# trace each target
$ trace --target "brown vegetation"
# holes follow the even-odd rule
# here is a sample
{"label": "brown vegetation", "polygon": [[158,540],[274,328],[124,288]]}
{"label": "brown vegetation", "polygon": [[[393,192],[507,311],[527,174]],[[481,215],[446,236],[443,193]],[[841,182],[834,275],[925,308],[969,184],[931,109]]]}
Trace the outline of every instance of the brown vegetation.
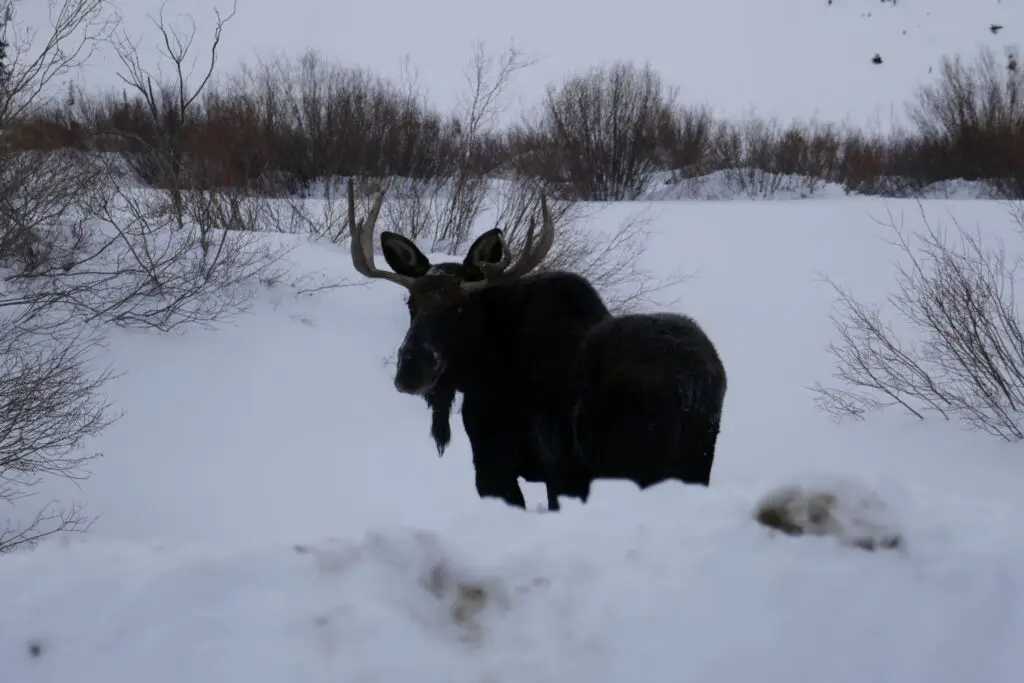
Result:
{"label": "brown vegetation", "polygon": [[[166,144],[168,132],[173,130],[182,181],[193,187],[235,188],[264,193],[308,194],[324,180],[341,177],[400,177],[425,181],[470,174],[476,177],[513,173],[542,180],[561,200],[626,200],[642,197],[660,173],[678,182],[721,171],[732,192],[766,196],[781,190],[809,195],[825,183],[839,183],[847,192],[889,196],[909,196],[938,181],[958,179],[987,181],[996,196],[1024,196],[1024,75],[984,51],[968,64],[960,56],[944,59],[934,82],[924,85],[908,105],[908,128],[884,136],[821,123],[717,120],[704,105],[684,105],[651,67],[620,63],[574,75],[550,89],[531,119],[506,129],[475,126],[473,115],[442,112],[430,106],[423,94],[358,69],[331,63],[313,51],[294,61],[259,62],[199,87],[182,117],[172,83],[150,85],[127,63],[125,91],[99,95],[71,91],[65,101],[8,119],[7,143],[20,149],[47,150],[70,147],[124,153],[141,179],[158,188],[167,185],[166,170],[151,167],[148,151]],[[504,90],[508,75],[526,64],[513,52],[514,65],[501,65],[495,85]],[[477,99],[494,93],[476,90]]]}

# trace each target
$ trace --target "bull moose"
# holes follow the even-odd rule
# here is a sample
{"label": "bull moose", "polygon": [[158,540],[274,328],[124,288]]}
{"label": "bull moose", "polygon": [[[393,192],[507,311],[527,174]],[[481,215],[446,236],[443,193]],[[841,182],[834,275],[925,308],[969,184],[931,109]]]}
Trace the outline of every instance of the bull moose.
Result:
{"label": "bull moose", "polygon": [[424,397],[433,411],[431,433],[440,455],[450,440],[450,411],[457,391],[463,394],[462,417],[472,450],[476,488],[480,497],[497,497],[514,506],[526,507],[517,477],[546,484],[549,510],[559,510],[558,494],[587,500],[593,478],[627,478],[644,488],[668,477],[708,485],[725,388],[725,373],[712,344],[692,319],[667,314],[612,316],[596,289],[581,275],[564,271],[531,272],[544,260],[554,241],[553,221],[544,195],[540,197],[542,225],[538,236],[531,220],[524,250],[514,262],[501,229],[487,230],[474,241],[462,262],[433,264],[410,239],[389,231],[380,233],[382,253],[393,273],[374,266],[373,231],[385,194],[379,191],[363,221],[356,222],[351,181],[348,190],[352,261],[362,276],[395,282],[407,290],[410,324],[399,350],[394,384],[400,392]]}

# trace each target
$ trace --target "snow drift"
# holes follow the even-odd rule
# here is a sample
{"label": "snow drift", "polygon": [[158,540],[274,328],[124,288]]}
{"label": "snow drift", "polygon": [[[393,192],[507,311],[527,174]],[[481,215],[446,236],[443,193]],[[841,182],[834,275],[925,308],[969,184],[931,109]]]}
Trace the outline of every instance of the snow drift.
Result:
{"label": "snow drift", "polygon": [[864,552],[829,537],[774,534],[753,519],[758,497],[753,490],[728,486],[706,489],[668,482],[631,497],[629,514],[602,500],[555,515],[525,513],[482,501],[479,514],[440,532],[398,527],[376,530],[357,540],[323,540],[299,544],[145,546],[92,539],[87,543],[53,543],[0,561],[0,583],[17,589],[0,592],[0,649],[6,680],[27,683],[76,680],[109,683],[203,681],[421,681],[425,683],[589,681],[771,681],[1016,682],[1024,662],[1024,528],[1018,509],[945,504],[904,493],[894,509],[865,503],[877,495],[847,482],[826,491],[803,483],[787,489],[830,494],[842,510],[864,510],[882,537],[898,531],[908,541],[888,552]]}

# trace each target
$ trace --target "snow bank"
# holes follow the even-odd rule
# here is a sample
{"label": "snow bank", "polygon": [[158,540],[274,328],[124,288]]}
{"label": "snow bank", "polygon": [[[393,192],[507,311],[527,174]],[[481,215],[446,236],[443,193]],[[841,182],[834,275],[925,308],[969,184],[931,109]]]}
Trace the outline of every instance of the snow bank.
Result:
{"label": "snow bank", "polygon": [[[0,591],[0,652],[7,682],[94,681],[105,683],[228,681],[415,681],[424,683],[570,681],[770,681],[1017,682],[1024,662],[1024,529],[1018,509],[907,500],[886,522],[900,525],[909,542],[890,552],[864,552],[827,538],[776,535],[753,520],[757,491],[734,487],[703,489],[666,483],[635,497],[629,510],[599,502],[554,515],[524,513],[482,502],[479,513],[440,532],[394,527],[371,532],[360,540],[253,546],[148,546],[91,540],[0,558],[0,585],[18,589]],[[853,488],[831,490],[844,506],[856,509],[860,500],[846,498]]]}

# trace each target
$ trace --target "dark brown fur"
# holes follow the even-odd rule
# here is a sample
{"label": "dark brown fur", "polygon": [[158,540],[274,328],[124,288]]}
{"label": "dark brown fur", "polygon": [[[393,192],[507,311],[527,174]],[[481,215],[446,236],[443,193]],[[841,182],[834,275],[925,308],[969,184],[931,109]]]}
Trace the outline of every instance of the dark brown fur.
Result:
{"label": "dark brown fur", "polygon": [[[708,486],[710,478],[727,383],[725,369],[711,341],[693,319],[675,313],[621,315],[598,323],[589,332],[581,346],[574,369],[575,403],[573,421],[577,463],[584,470],[574,478],[619,478],[632,480],[642,488],[670,479]],[[581,482],[573,488],[590,488]]]}

